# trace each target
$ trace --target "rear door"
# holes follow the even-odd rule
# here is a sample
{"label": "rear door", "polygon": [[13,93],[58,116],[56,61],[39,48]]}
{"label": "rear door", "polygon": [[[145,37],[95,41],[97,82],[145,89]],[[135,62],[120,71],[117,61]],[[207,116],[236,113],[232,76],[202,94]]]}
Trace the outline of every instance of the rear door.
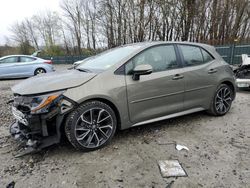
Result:
{"label": "rear door", "polygon": [[216,62],[215,58],[204,49],[198,46],[190,45],[178,45],[179,50],[183,61],[184,66],[183,68],[183,72],[185,79],[185,84],[184,107],[184,111],[193,108],[200,108],[198,107],[207,108],[209,106],[215,90],[218,83],[218,71],[216,68]]}
{"label": "rear door", "polygon": [[15,77],[15,68],[16,64],[18,61],[18,56],[10,56],[12,57],[7,57],[0,60],[0,77],[12,77],[14,75]]}
{"label": "rear door", "polygon": [[16,74],[20,76],[29,76],[34,75],[34,70],[33,65],[36,59],[37,58],[25,56],[21,56],[19,57],[19,61],[20,62],[16,63],[15,68]]}
{"label": "rear door", "polygon": [[[178,112],[183,110],[184,86],[184,82],[183,82],[179,67],[178,58],[177,58],[174,45],[161,45],[159,46],[155,46],[145,50],[136,56],[130,61],[126,64],[126,77],[125,75],[127,90],[127,95],[129,110],[130,120],[134,123],[136,123],[164,116],[173,113]],[[153,72],[148,75],[142,75],[139,80],[133,80],[131,73],[134,67],[141,64],[150,64],[153,68]]]}

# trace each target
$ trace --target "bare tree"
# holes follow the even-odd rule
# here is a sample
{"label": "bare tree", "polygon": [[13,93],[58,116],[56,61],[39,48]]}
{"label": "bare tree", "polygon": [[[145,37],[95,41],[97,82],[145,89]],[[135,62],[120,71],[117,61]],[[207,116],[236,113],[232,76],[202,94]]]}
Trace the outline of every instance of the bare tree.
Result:
{"label": "bare tree", "polygon": [[44,45],[48,48],[55,45],[62,45],[67,54],[82,54],[85,47],[89,51],[105,47],[112,48],[124,44],[149,40],[177,40],[201,42],[209,43],[214,45],[223,44],[230,44],[236,39],[243,42],[250,41],[250,4],[249,0],[62,0],[60,5],[63,14],[60,18],[56,13],[48,11],[41,14],[34,15],[31,19],[27,18],[22,22],[14,24],[11,29],[13,36],[13,40],[20,44],[26,44],[34,46],[37,49]]}
{"label": "bare tree", "polygon": [[82,34],[82,10],[81,10],[83,2],[82,0],[63,0],[61,4],[61,7],[63,11],[65,17],[69,20],[73,27],[73,30],[77,44],[78,54],[79,54],[83,53],[81,52]]}

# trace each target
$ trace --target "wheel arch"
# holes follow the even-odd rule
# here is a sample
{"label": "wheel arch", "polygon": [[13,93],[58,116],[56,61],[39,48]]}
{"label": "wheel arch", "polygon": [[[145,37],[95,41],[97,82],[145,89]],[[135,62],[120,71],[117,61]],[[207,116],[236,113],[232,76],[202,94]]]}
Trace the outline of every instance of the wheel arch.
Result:
{"label": "wheel arch", "polygon": [[46,64],[45,63],[41,63],[38,62],[34,63],[32,69],[34,74],[36,70],[40,68],[45,70],[47,74],[48,70],[48,68]]}
{"label": "wheel arch", "polygon": [[231,81],[227,80],[224,81],[220,84],[225,84],[229,86],[233,92],[233,99],[235,99],[236,95],[236,90],[235,86]]}

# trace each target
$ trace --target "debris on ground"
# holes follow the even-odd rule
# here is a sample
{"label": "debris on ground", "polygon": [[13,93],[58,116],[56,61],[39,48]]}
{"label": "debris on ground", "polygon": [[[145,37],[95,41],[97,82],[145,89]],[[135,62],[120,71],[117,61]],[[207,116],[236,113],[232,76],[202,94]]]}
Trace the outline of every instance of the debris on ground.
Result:
{"label": "debris on ground", "polygon": [[171,142],[165,142],[158,140],[157,141],[158,145],[171,145],[171,144],[175,145],[177,143],[175,141]]}
{"label": "debris on ground", "polygon": [[184,150],[182,149],[189,151],[188,147],[187,147],[183,145],[176,144],[176,149],[179,151]]}
{"label": "debris on ground", "polygon": [[15,186],[15,182],[13,181],[9,183],[6,187],[7,188],[14,188]]}
{"label": "debris on ground", "polygon": [[174,182],[174,180],[173,180],[168,184],[167,184],[166,188],[171,188]]}
{"label": "debris on ground", "polygon": [[180,164],[178,160],[164,160],[166,161],[161,160],[159,161],[158,162],[158,163],[162,177],[184,177],[188,175],[186,173]]}

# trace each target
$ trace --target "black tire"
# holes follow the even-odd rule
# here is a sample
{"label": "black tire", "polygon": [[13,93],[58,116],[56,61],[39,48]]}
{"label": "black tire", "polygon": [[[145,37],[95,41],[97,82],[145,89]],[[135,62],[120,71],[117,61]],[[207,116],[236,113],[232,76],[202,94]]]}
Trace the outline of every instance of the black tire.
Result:
{"label": "black tire", "polygon": [[89,101],[81,105],[75,110],[69,114],[66,120],[65,127],[65,132],[66,136],[71,144],[78,150],[85,151],[89,151],[96,150],[103,147],[109,143],[113,137],[116,131],[117,123],[117,119],[115,114],[111,107],[104,103],[99,101]]}
{"label": "black tire", "polygon": [[208,111],[211,115],[218,116],[222,116],[224,115],[230,110],[233,99],[233,92],[231,88],[226,84],[221,84],[217,89],[214,96],[210,106],[210,108]]}
{"label": "black tire", "polygon": [[43,74],[41,73],[46,73],[46,70],[42,68],[38,68],[34,71],[34,75]]}

